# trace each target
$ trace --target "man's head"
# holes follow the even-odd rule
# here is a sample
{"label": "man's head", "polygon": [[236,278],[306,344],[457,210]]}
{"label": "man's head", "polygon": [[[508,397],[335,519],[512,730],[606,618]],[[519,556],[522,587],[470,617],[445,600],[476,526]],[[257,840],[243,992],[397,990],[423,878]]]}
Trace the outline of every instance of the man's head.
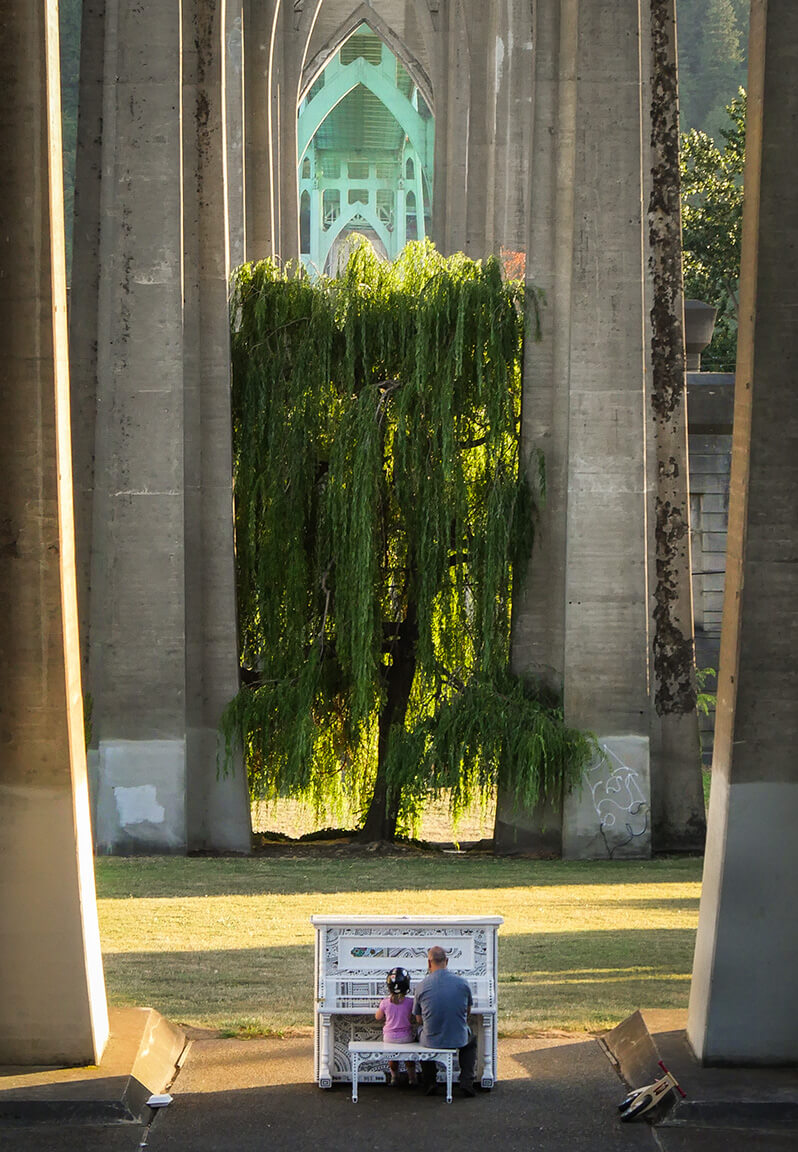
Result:
{"label": "man's head", "polygon": [[439,946],[433,946],[428,951],[428,970],[435,971],[447,967],[448,963],[448,958],[447,954],[443,948]]}

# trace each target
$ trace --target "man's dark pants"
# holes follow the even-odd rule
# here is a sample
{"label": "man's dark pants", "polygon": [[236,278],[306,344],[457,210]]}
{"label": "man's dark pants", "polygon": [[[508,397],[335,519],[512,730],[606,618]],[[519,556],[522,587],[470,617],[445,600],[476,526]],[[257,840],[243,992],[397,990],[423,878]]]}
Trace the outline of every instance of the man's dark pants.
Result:
{"label": "man's dark pants", "polygon": [[[473,1084],[477,1051],[477,1038],[469,1028],[470,1038],[466,1044],[458,1050],[458,1058],[460,1070],[459,1084],[470,1088]],[[421,1080],[423,1088],[430,1087],[435,1083],[437,1076],[437,1065],[435,1061],[421,1061]]]}

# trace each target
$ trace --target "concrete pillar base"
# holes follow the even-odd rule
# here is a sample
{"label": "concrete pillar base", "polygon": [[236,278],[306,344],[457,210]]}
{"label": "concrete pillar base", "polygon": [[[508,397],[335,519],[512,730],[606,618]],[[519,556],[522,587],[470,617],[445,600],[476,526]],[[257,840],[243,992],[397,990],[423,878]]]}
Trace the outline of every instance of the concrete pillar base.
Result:
{"label": "concrete pillar base", "polygon": [[0,870],[0,911],[2,927],[2,972],[4,1010],[0,1011],[0,1063],[11,1065],[72,1065],[100,1061],[108,1036],[108,1021],[94,891],[80,884],[82,876],[91,866],[86,789],[79,789],[78,802],[63,784],[29,786],[22,783],[0,787],[0,802],[3,866]]}
{"label": "concrete pillar base", "polygon": [[240,778],[243,768],[239,761],[227,772],[220,734],[214,729],[192,729],[185,740],[106,740],[90,753],[90,771],[95,799],[94,827],[97,852],[105,854],[183,853],[194,849],[247,854],[250,849],[248,793]]}
{"label": "concrete pillar base", "polygon": [[120,854],[184,852],[186,848],[186,744],[180,740],[111,740],[102,742],[91,758],[97,774],[96,827],[95,836],[98,853]]}
{"label": "concrete pillar base", "polygon": [[[790,990],[795,988],[795,958],[798,953],[798,921],[790,903],[798,881],[798,783],[763,781],[731,785],[721,773],[714,773],[711,795],[709,829],[698,935],[692,980],[687,1035],[697,1058],[705,1064],[741,1066],[798,1063],[798,1038]],[[784,989],[785,1003],[774,997],[773,989]]]}
{"label": "concrete pillar base", "polygon": [[561,806],[546,805],[532,813],[518,808],[507,794],[500,791],[497,800],[497,810],[494,831],[494,850],[497,855],[522,855],[543,858],[560,857],[562,853],[562,813]]}
{"label": "concrete pillar base", "polygon": [[[115,1125],[147,1123],[153,1116],[146,1102],[151,1095],[163,1092],[174,1078],[187,1044],[184,1032],[151,1008],[118,1008],[110,1010],[110,1038],[101,1060],[96,1064],[78,1068],[51,1067],[20,1072],[15,1068],[0,1067],[0,1122],[6,1119],[24,1124]],[[50,1139],[43,1134],[37,1147],[52,1147]],[[80,1146],[77,1127],[72,1147]]]}
{"label": "concrete pillar base", "polygon": [[186,801],[187,845],[188,851],[212,851],[218,853],[247,854],[251,851],[251,827],[249,794],[242,757],[238,752],[229,763],[221,734],[214,728],[189,728],[187,745],[189,770]]}
{"label": "concrete pillar base", "polygon": [[651,855],[649,742],[647,737],[630,735],[598,738],[602,754],[584,771],[582,787],[574,789],[565,799],[563,817],[563,856],[567,859],[614,859],[647,858]]}

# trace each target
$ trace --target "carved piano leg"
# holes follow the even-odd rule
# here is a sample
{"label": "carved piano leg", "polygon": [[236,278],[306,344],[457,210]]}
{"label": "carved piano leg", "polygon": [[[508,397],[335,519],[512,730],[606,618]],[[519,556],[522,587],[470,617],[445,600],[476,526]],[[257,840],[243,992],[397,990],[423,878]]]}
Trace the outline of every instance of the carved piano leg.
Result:
{"label": "carved piano leg", "polygon": [[453,1053],[450,1052],[446,1059],[446,1102],[450,1104],[452,1103],[453,1062],[454,1058]]}
{"label": "carved piano leg", "polygon": [[352,1102],[357,1104],[358,1098],[358,1084],[360,1057],[358,1053],[351,1053],[351,1060],[352,1082]]}
{"label": "carved piano leg", "polygon": [[330,1039],[331,1019],[329,1015],[323,1015],[321,1029],[321,1044],[319,1078],[319,1088],[328,1089],[332,1087],[332,1077],[330,1067]]}
{"label": "carved piano leg", "polygon": [[495,1081],[495,1071],[493,1065],[493,1036],[494,1020],[492,1016],[485,1016],[483,1019],[483,1036],[484,1058],[481,1086],[486,1089],[493,1088]]}

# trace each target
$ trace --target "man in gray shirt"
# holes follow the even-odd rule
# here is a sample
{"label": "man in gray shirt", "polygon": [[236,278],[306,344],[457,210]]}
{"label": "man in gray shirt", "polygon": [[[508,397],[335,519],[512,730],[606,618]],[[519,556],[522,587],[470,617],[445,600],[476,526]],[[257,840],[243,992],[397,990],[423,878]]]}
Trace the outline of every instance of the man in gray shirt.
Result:
{"label": "man in gray shirt", "polygon": [[[421,1044],[428,1047],[457,1048],[460,1068],[460,1090],[463,1095],[472,1097],[476,1094],[473,1085],[476,1056],[476,1038],[467,1024],[472,1004],[472,996],[469,984],[461,977],[447,970],[448,956],[443,948],[435,946],[428,950],[428,976],[416,987],[413,1012],[422,1028],[419,1038]],[[434,1061],[422,1061],[422,1085],[427,1095],[435,1094],[437,1082],[437,1067]]]}

